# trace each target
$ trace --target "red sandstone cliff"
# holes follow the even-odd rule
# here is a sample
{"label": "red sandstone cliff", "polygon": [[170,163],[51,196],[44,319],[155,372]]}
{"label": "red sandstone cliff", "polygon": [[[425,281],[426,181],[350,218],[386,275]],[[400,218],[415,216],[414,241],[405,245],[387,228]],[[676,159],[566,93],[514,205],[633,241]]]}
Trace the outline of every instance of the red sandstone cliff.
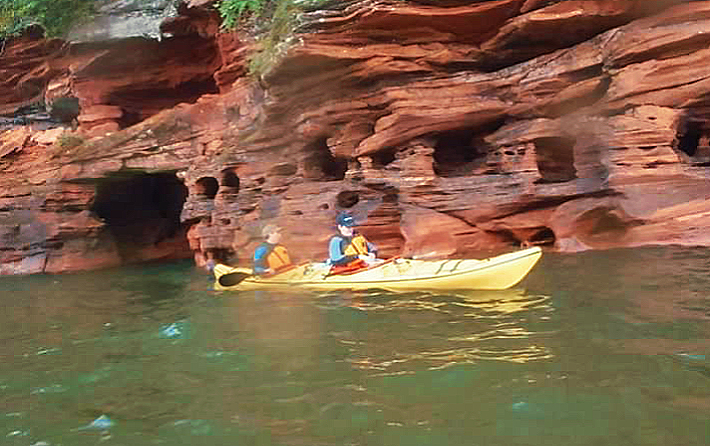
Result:
{"label": "red sandstone cliff", "polygon": [[272,68],[261,76],[248,75],[248,57],[260,48],[256,41],[239,33],[218,33],[218,20],[208,2],[193,0],[162,24],[163,39],[131,38],[85,43],[44,40],[34,30],[5,44],[0,60],[0,114],[9,115],[42,99],[49,105],[72,99],[77,105],[74,125],[53,130],[53,124],[0,118],[0,274],[71,271],[153,259],[195,256],[199,264],[206,251],[245,262],[263,224],[276,223],[285,228],[285,241],[297,259],[324,258],[336,211],[349,210],[363,223],[362,231],[377,243],[384,255],[451,256],[483,255],[529,242],[564,251],[658,244],[710,245],[710,185],[706,179],[710,160],[710,77],[703,61],[710,53],[710,1],[633,0],[362,1],[336,2],[305,12],[295,35],[284,45]]}

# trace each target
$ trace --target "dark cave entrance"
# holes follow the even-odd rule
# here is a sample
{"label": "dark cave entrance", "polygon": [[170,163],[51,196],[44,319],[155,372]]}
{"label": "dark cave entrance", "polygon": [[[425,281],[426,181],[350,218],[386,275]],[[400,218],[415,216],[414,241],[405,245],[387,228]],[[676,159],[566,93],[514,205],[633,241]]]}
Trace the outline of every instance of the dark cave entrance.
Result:
{"label": "dark cave entrance", "polygon": [[684,160],[694,166],[706,166],[710,165],[710,131],[707,127],[707,121],[702,117],[696,116],[692,113],[689,113],[680,119],[676,133],[675,145],[675,149],[682,154],[687,155]]}
{"label": "dark cave entrance", "polygon": [[339,193],[336,197],[336,202],[338,207],[342,209],[346,209],[351,208],[357,204],[360,200],[359,194],[357,191],[347,190],[348,191],[343,191]]}
{"label": "dark cave entrance", "polygon": [[392,149],[387,150],[381,150],[371,155],[372,164],[375,169],[380,169],[385,168],[389,165],[396,160],[396,150]]}
{"label": "dark cave entrance", "polygon": [[679,126],[677,137],[677,149],[691,157],[696,155],[702,135],[702,127],[701,122],[687,118]]}
{"label": "dark cave entrance", "polygon": [[96,186],[96,195],[91,210],[104,221],[115,241],[122,259],[127,263],[164,258],[188,258],[192,256],[185,234],[186,228],[180,223],[180,216],[188,191],[184,184],[172,173],[121,172],[101,180]]}
{"label": "dark cave entrance", "polygon": [[577,177],[577,173],[574,163],[574,148],[576,141],[572,139],[557,137],[543,137],[534,140],[537,167],[540,177],[537,181],[539,183],[555,183],[571,181]]}
{"label": "dark cave entrance", "polygon": [[474,167],[479,163],[484,160],[487,149],[484,142],[477,136],[473,129],[460,129],[446,132],[435,135],[436,139],[433,156],[434,160],[434,171],[438,176],[445,177],[452,177],[469,175]]}
{"label": "dark cave entrance", "polygon": [[343,180],[348,167],[347,163],[347,159],[334,157],[329,148],[327,142],[327,137],[321,137],[305,147],[304,150],[305,155],[304,160],[304,176],[308,179],[319,181],[334,181]]}
{"label": "dark cave entrance", "polygon": [[216,94],[220,92],[212,77],[204,80],[193,80],[185,82],[173,87],[159,87],[139,89],[125,89],[112,92],[108,97],[107,104],[118,106],[123,110],[124,114],[118,123],[122,129],[136,124],[164,110],[172,108],[181,103],[193,104],[202,96],[206,94]]}
{"label": "dark cave entrance", "polygon": [[196,194],[203,196],[209,199],[214,199],[219,191],[219,183],[216,178],[212,177],[200,177],[196,182]]}
{"label": "dark cave entrance", "polygon": [[556,241],[556,237],[554,232],[550,228],[544,227],[533,234],[527,241],[529,243],[533,245],[542,246],[553,246]]}
{"label": "dark cave entrance", "polygon": [[240,179],[233,169],[226,169],[221,172],[221,184],[223,188],[234,194],[238,193],[240,188]]}

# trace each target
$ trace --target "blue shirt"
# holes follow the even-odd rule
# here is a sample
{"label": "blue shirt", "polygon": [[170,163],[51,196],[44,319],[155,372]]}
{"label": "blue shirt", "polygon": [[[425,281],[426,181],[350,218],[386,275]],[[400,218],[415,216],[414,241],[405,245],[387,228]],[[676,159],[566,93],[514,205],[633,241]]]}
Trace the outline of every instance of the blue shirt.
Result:
{"label": "blue shirt", "polygon": [[253,261],[254,264],[253,269],[255,274],[264,274],[268,272],[269,267],[267,262],[267,258],[276,246],[275,244],[271,244],[267,242],[262,242],[255,250]]}
{"label": "blue shirt", "polygon": [[[333,265],[346,265],[359,257],[356,255],[346,255],[344,252],[350,244],[354,236],[348,237],[341,235],[334,235],[329,242],[329,257],[328,262]],[[376,246],[367,241],[368,252],[376,253]]]}

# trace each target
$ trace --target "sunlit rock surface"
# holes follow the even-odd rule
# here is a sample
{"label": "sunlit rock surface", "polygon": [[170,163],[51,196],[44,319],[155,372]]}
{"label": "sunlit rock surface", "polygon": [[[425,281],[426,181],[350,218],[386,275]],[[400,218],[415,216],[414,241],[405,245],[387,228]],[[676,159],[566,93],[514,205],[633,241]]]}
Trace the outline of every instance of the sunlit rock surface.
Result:
{"label": "sunlit rock surface", "polygon": [[90,42],[43,40],[36,29],[6,43],[0,58],[0,129],[0,273],[60,272],[151,260],[191,256],[202,266],[208,257],[246,264],[265,224],[276,223],[284,227],[284,240],[297,260],[324,259],[336,212],[348,210],[384,256],[402,255],[423,258],[483,256],[531,243],[562,251],[660,244],[710,245],[710,185],[707,180],[710,163],[710,79],[704,61],[710,53],[710,1],[535,0],[461,1],[358,1],[325,3],[302,14],[295,35],[275,50],[270,69],[250,76],[249,61],[265,45],[242,33],[220,33],[217,14],[207,1],[186,2],[160,26],[161,38],[135,37]]}

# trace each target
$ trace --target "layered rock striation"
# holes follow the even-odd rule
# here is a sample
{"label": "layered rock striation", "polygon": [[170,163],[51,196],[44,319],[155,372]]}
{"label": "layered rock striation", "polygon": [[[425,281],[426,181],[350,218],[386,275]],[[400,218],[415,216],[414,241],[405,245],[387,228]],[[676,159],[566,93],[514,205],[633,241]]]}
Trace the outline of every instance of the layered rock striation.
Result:
{"label": "layered rock striation", "polygon": [[[6,117],[0,140],[0,273],[60,272],[155,259],[193,256],[200,265],[208,255],[235,262],[247,262],[262,226],[272,222],[284,227],[284,240],[297,260],[324,259],[336,212],[350,211],[384,256],[450,257],[481,256],[532,243],[563,251],[663,244],[709,245],[710,205],[709,162],[710,78],[703,64],[710,42],[710,1],[628,0],[513,1],[370,1],[326,2],[302,12],[293,35],[270,47],[242,33],[220,33],[217,15],[204,0],[182,3],[176,16],[163,22],[161,39],[135,37],[93,42],[48,41],[33,32],[5,43],[0,62],[3,113],[7,115],[35,103],[76,105],[58,130],[43,121]],[[269,60],[268,70],[248,73],[256,58]]]}

